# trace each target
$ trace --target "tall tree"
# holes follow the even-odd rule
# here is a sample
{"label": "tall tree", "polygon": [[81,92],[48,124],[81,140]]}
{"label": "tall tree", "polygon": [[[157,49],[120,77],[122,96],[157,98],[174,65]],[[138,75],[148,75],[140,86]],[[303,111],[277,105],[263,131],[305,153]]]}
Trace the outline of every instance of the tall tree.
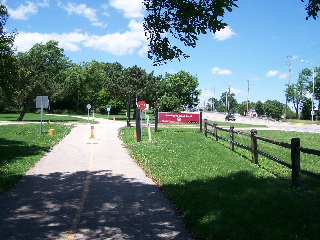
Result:
{"label": "tall tree", "polygon": [[7,10],[7,9],[4,5],[0,3],[0,94],[4,97],[12,97],[16,81],[17,68],[15,59],[13,45],[16,34],[15,32],[9,34],[4,28],[9,16]]}
{"label": "tall tree", "polygon": [[317,115],[319,115],[320,113],[319,108],[320,110],[320,67],[317,67],[314,69],[315,73],[314,71],[315,76],[314,81],[315,81],[314,88],[314,94],[315,100],[318,100],[318,106],[317,104],[318,108]]}
{"label": "tall tree", "polygon": [[267,100],[264,104],[264,111],[267,116],[268,114],[268,116],[279,120],[280,119],[282,118],[282,115],[284,111],[284,104],[276,100]]}
{"label": "tall tree", "polygon": [[302,104],[302,111],[301,109],[302,118],[306,120],[310,120],[312,117],[311,113],[312,109],[312,100],[310,98],[306,98],[306,100],[305,98]]}
{"label": "tall tree", "polygon": [[310,81],[309,79],[311,75],[311,71],[308,69],[303,69],[301,73],[299,74],[299,78],[296,84],[293,84],[289,85],[285,91],[286,98],[287,98],[289,102],[293,103],[296,113],[296,117],[298,118],[299,111],[302,106],[302,104],[305,99],[309,88],[310,91]]}
{"label": "tall tree", "polygon": [[173,100],[177,104],[176,108],[181,107],[185,109],[188,108],[192,108],[197,105],[199,100],[200,90],[197,90],[198,84],[199,86],[198,78],[185,71],[181,71],[176,74],[172,74],[166,73],[165,77],[161,80],[160,93],[161,97],[158,102],[158,106],[159,104],[163,105],[163,102],[169,99]]}
{"label": "tall tree", "polygon": [[[224,16],[226,11],[231,12],[234,8],[238,7],[236,4],[237,0],[150,0],[144,0],[147,12],[144,23],[144,29],[149,41],[149,48],[148,57],[157,65],[165,63],[176,58],[180,60],[181,57],[185,58],[190,57],[182,51],[179,47],[171,44],[171,39],[177,39],[186,46],[196,47],[196,42],[200,34],[205,34],[210,31],[214,33],[226,27],[228,25],[224,21]],[[320,4],[319,0],[308,0],[306,7],[308,15],[307,19],[310,17],[317,18],[320,8]],[[304,2],[307,0],[299,0]]]}
{"label": "tall tree", "polygon": [[16,89],[16,97],[18,104],[22,107],[22,111],[18,119],[21,121],[27,111],[29,111],[35,107],[35,102],[36,96],[49,96],[49,100],[54,100],[58,95],[61,89],[61,84],[63,83],[65,76],[65,71],[69,68],[70,64],[69,60],[65,57],[63,49],[58,47],[58,42],[54,41],[50,41],[45,44],[35,44],[28,52],[18,53],[17,58],[19,69],[19,84]]}
{"label": "tall tree", "polygon": [[236,99],[235,98],[235,93],[223,92],[221,95],[219,103],[220,103],[219,110],[221,112],[234,113],[236,111],[238,104]]}
{"label": "tall tree", "polygon": [[159,83],[160,78],[155,76],[153,72],[148,73],[143,69],[137,66],[133,66],[119,71],[113,71],[112,75],[107,75],[106,92],[120,100],[124,103],[129,102],[135,105],[135,102],[138,101],[143,100],[152,105],[156,100],[158,95]]}

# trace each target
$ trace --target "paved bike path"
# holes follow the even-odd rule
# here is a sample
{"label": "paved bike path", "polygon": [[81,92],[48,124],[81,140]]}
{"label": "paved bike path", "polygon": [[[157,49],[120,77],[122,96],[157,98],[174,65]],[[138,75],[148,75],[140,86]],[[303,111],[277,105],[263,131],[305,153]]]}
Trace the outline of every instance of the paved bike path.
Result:
{"label": "paved bike path", "polygon": [[32,168],[27,173],[14,189],[0,196],[0,239],[16,240],[29,239],[168,239],[192,239],[185,227],[183,221],[176,215],[174,207],[157,186],[145,174],[129,155],[118,136],[118,129],[126,124],[121,122],[99,119],[100,124],[94,125],[94,139],[91,139],[91,130],[90,125],[78,125],[57,145]]}

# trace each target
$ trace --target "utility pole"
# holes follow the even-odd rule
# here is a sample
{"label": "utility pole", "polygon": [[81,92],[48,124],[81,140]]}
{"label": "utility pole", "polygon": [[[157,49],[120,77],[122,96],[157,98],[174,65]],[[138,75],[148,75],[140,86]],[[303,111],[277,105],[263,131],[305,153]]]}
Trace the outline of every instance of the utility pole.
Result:
{"label": "utility pole", "polygon": [[[289,57],[289,62],[287,62],[289,67],[289,74],[288,87],[290,86],[292,71],[292,58],[294,57],[290,56],[287,56],[288,59]],[[286,103],[285,108],[284,119],[286,119],[287,115],[288,99],[287,95],[286,94]]]}
{"label": "utility pole", "polygon": [[250,86],[250,81],[248,76],[247,80],[248,84],[248,88],[247,101],[247,114],[249,110],[249,100]]}
{"label": "utility pole", "polygon": [[215,91],[215,87],[214,85],[213,91],[213,95],[211,99],[212,99],[211,104],[211,110],[213,113],[214,101]]}
{"label": "utility pole", "polygon": [[230,113],[230,85],[228,88],[228,116]]}

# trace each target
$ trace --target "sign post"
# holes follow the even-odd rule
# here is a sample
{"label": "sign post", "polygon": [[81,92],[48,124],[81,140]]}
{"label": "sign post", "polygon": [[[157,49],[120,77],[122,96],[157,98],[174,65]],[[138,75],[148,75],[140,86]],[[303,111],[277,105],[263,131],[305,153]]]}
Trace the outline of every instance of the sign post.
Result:
{"label": "sign post", "polygon": [[150,119],[149,115],[147,115],[147,119],[148,131],[149,140],[151,143],[152,139],[151,132],[150,123]]}
{"label": "sign post", "polygon": [[149,104],[148,104],[144,101],[140,101],[137,103],[136,116],[136,124],[137,138],[137,142],[140,142],[142,139],[142,129],[141,112],[143,110],[148,110]]}
{"label": "sign post", "polygon": [[111,105],[106,105],[107,113],[108,111],[108,115],[109,117],[109,113],[111,109]]}
{"label": "sign post", "polygon": [[88,123],[89,121],[89,117],[91,106],[91,104],[87,104],[88,114]]}
{"label": "sign post", "polygon": [[142,131],[141,116],[141,110],[138,108],[136,108],[136,132],[137,142],[141,142],[142,138]]}
{"label": "sign post", "polygon": [[40,134],[42,134],[42,130],[43,114],[43,108],[48,108],[49,104],[48,96],[37,96],[36,99],[36,108],[40,108],[41,109],[40,112]]}

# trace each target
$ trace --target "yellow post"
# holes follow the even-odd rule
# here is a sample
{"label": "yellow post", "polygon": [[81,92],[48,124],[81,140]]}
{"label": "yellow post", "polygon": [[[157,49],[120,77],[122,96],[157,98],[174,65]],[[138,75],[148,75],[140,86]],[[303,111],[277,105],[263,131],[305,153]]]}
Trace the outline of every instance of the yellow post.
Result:
{"label": "yellow post", "polygon": [[137,137],[137,132],[138,131],[134,130],[134,137]]}
{"label": "yellow post", "polygon": [[54,129],[50,129],[49,131],[49,135],[55,135],[55,133]]}

